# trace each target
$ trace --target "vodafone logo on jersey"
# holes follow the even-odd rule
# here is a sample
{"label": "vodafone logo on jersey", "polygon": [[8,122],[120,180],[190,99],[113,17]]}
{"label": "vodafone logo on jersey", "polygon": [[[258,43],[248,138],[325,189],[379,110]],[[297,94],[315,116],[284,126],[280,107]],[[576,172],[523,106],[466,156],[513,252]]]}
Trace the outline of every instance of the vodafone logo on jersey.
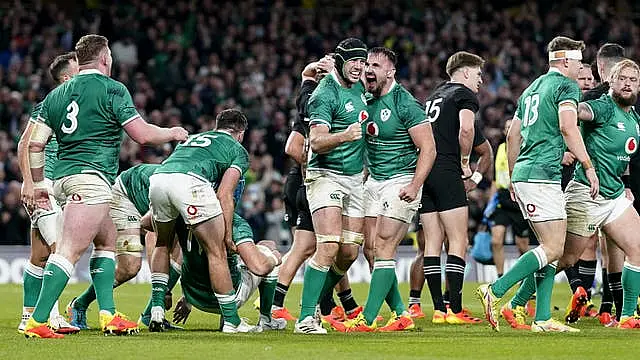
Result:
{"label": "vodafone logo on jersey", "polygon": [[379,129],[376,123],[372,122],[370,122],[366,127],[366,133],[371,136],[378,136],[379,132]]}
{"label": "vodafone logo on jersey", "polygon": [[365,110],[361,110],[363,111],[360,111],[358,119],[360,123],[362,123],[366,121],[369,117],[369,115],[367,111]]}
{"label": "vodafone logo on jersey", "polygon": [[637,140],[633,137],[631,137],[627,139],[625,143],[625,152],[630,155],[636,152],[638,145]]}

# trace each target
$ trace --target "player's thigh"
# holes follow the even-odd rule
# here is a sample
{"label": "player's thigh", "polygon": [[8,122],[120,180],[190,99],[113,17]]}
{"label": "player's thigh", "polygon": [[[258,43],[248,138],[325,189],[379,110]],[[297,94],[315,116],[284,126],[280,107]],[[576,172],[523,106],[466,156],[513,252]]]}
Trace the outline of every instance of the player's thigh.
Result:
{"label": "player's thigh", "polygon": [[440,219],[443,225],[445,233],[449,243],[448,249],[448,253],[463,257],[466,252],[466,250],[468,243],[468,208],[467,206],[439,212]]}
{"label": "player's thigh", "polygon": [[364,220],[364,251],[366,252],[370,251],[372,253],[375,246],[376,228],[377,221],[377,217],[371,217],[367,216]]}
{"label": "player's thigh", "polygon": [[317,235],[319,243],[326,242],[323,236],[341,236],[342,228],[342,217],[343,199],[346,195],[346,190],[332,177],[330,177],[328,173],[310,172],[306,179],[306,193],[310,211],[312,215],[313,225]]}
{"label": "player's thigh", "polygon": [[427,213],[420,214],[420,220],[422,224],[422,231],[424,235],[425,251],[424,250],[425,256],[439,256],[442,250],[442,246],[444,239],[444,231],[437,212],[431,212]]}
{"label": "player's thigh", "polygon": [[383,216],[387,218],[394,219],[407,224],[411,223],[420,205],[420,200],[422,197],[422,187],[418,192],[416,197],[413,201],[409,202],[400,199],[399,195],[400,191],[412,182],[412,177],[403,176],[379,182],[379,185],[376,190],[380,193],[379,200],[376,216]]}
{"label": "player's thigh", "polygon": [[637,212],[633,206],[628,206],[624,212],[614,220],[603,226],[603,230],[607,235],[627,256],[627,257],[640,258],[640,241],[638,241],[638,234],[640,234],[640,218]]}
{"label": "player's thigh", "polygon": [[562,269],[573,266],[579,259],[581,254],[582,254],[589,243],[589,237],[581,236],[573,233],[567,232],[565,241],[564,246],[564,250],[559,262],[559,268]]}
{"label": "player's thigh", "polygon": [[116,243],[116,255],[129,255],[133,257],[141,258],[144,247],[141,243],[140,238],[140,223],[141,215],[123,189],[119,177],[112,188],[113,194],[110,209],[110,216],[117,230]]}

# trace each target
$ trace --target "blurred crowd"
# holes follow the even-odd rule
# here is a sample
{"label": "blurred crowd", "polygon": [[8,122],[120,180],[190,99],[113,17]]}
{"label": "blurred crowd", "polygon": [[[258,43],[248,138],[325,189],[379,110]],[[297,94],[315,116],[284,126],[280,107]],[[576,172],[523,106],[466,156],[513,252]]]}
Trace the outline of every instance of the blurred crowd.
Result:
{"label": "blurred crowd", "polygon": [[[501,129],[506,119],[512,116],[518,95],[537,76],[547,70],[545,44],[554,36],[561,34],[584,40],[588,46],[584,53],[587,61],[592,61],[598,46],[607,41],[617,42],[625,46],[630,57],[637,58],[640,51],[640,30],[632,16],[640,5],[632,1],[617,1],[614,5],[606,1],[529,1],[510,6],[508,2],[486,1],[432,2],[426,7],[423,1],[348,0],[336,4],[324,0],[149,1],[145,0],[113,1],[87,0],[83,4],[31,1],[0,5],[0,209],[0,244],[28,244],[29,220],[20,204],[20,176],[16,156],[16,146],[34,103],[41,101],[53,85],[45,70],[55,56],[72,49],[79,36],[95,32],[108,37],[114,60],[112,76],[129,87],[139,111],[147,121],[164,126],[181,125],[194,132],[212,129],[215,114],[224,108],[239,107],[247,114],[250,124],[244,141],[252,159],[241,210],[252,226],[257,238],[270,238],[286,244],[290,235],[283,221],[284,207],[281,198],[284,180],[292,162],[284,155],[284,147],[295,112],[294,102],[304,65],[333,50],[338,41],[349,36],[360,37],[370,46],[384,46],[394,49],[399,55],[397,77],[422,103],[434,85],[447,78],[443,66],[450,54],[462,49],[479,54],[486,59],[478,120],[485,135],[495,148],[503,139]],[[120,171],[140,162],[158,163],[171,152],[172,147],[142,147],[125,138],[120,159]],[[489,180],[471,196],[472,228],[485,204]]]}

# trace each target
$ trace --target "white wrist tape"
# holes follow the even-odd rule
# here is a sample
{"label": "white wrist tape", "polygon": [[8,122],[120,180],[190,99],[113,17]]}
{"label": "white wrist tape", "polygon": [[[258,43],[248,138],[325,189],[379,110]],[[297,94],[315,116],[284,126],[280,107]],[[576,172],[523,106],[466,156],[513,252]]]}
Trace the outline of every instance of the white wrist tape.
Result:
{"label": "white wrist tape", "polygon": [[476,185],[480,183],[482,181],[483,177],[484,176],[480,173],[476,171],[477,172],[474,172],[470,178],[470,180],[474,182]]}
{"label": "white wrist tape", "polygon": [[47,186],[44,180],[40,181],[34,182],[33,187],[35,189],[46,189],[47,187]]}

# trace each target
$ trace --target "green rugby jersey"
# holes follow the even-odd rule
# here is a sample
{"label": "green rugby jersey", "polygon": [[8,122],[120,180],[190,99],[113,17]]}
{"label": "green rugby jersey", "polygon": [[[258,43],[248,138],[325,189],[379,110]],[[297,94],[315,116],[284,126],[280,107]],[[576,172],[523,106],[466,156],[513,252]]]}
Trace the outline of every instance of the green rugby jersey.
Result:
{"label": "green rugby jersey", "polygon": [[522,142],[511,179],[512,182],[538,182],[560,184],[561,178],[561,162],[565,146],[564,140],[559,129],[559,119],[558,112],[559,104],[567,102],[577,105],[581,95],[580,89],[575,81],[563,75],[556,68],[551,68],[549,72],[537,78],[523,93],[519,99],[516,114],[521,121],[521,128]]}
{"label": "green rugby jersey", "polygon": [[404,87],[394,81],[390,91],[383,96],[370,100],[368,105],[369,119],[366,124],[366,144],[368,167],[371,176],[377,180],[384,180],[399,176],[415,174],[418,156],[416,147],[409,133],[409,129],[413,127],[428,121],[423,107]]}
{"label": "green rugby jersey", "polygon": [[191,175],[210,182],[216,187],[219,183],[226,170],[232,167],[238,169],[243,177],[249,166],[249,158],[246,149],[228,133],[223,131],[212,130],[191,136],[183,143],[178,145],[174,151],[162,164],[156,171],[156,173],[182,173]]}
{"label": "green rugby jersey", "polygon": [[50,92],[42,103],[38,118],[52,129],[58,141],[58,160],[53,171],[52,179],[57,179],[74,174],[91,173],[98,175],[112,185],[118,172],[120,146],[123,133],[122,127],[139,116],[128,90],[123,84],[93,69],[81,71],[70,80],[60,85]]}
{"label": "green rugby jersey", "polygon": [[[581,121],[582,134],[586,148],[594,167],[600,183],[600,194],[607,199],[613,199],[621,195],[624,191],[624,186],[621,177],[628,166],[631,157],[637,150],[640,135],[639,124],[640,118],[637,112],[632,108],[629,112],[625,112],[613,99],[610,95],[606,94],[598,99],[586,101],[585,104],[591,109],[593,116],[593,121]],[[582,184],[589,185],[584,169],[581,164],[577,164],[574,179]]]}
{"label": "green rugby jersey", "polygon": [[129,199],[133,203],[140,214],[143,215],[147,213],[149,209],[149,178],[160,165],[158,164],[139,164],[121,173],[119,176],[121,183]]}
{"label": "green rugby jersey", "polygon": [[[336,78],[337,74],[333,73],[323,78],[309,99],[308,108],[311,128],[315,125],[324,125],[329,127],[329,133],[341,133],[354,123],[364,123],[369,117],[366,102],[364,85],[359,81],[350,88],[343,87]],[[317,154],[309,150],[308,170],[326,170],[345,175],[354,175],[363,171],[365,146],[363,138],[356,141],[343,143],[326,154]]]}

